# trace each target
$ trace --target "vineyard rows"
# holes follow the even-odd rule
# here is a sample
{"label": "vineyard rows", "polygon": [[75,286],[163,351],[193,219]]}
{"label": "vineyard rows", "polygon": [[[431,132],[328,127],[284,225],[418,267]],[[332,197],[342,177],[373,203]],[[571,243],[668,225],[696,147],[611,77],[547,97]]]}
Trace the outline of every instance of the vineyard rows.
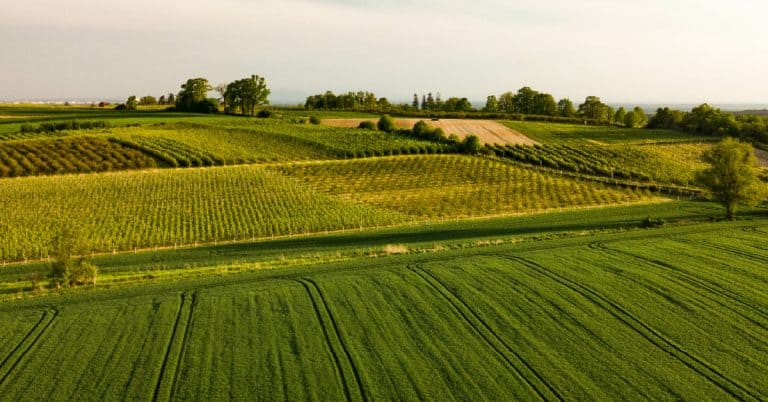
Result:
{"label": "vineyard rows", "polygon": [[303,184],[257,166],[234,167],[195,169],[178,169],[67,176],[6,179],[0,182],[0,199],[6,200],[0,205],[0,259],[7,261],[47,256],[51,238],[57,229],[67,225],[74,225],[87,234],[93,251],[127,250],[144,247],[254,238],[396,224],[407,220],[404,215],[338,199],[312,190]]}
{"label": "vineyard rows", "polygon": [[9,177],[74,173],[84,173],[148,168],[157,167],[156,161],[144,153],[99,137],[81,136],[70,138],[5,142],[0,142],[0,177]]}
{"label": "vineyard rows", "polygon": [[346,199],[425,218],[462,217],[533,212],[566,207],[601,205],[647,201],[655,199],[651,193],[643,190],[619,189],[597,183],[583,182],[483,159],[456,155],[438,155],[434,156],[414,156],[346,161],[333,163],[295,164],[280,165],[274,168],[289,176],[303,180],[317,190],[342,197]]}
{"label": "vineyard rows", "polygon": [[667,184],[688,185],[694,181],[696,171],[705,166],[699,159],[708,146],[696,144],[676,144],[674,145],[646,145],[640,146],[620,145],[612,146],[578,145],[539,145],[531,146],[509,145],[505,146],[493,145],[488,148],[497,156],[536,166],[571,172],[647,183],[651,182]]}

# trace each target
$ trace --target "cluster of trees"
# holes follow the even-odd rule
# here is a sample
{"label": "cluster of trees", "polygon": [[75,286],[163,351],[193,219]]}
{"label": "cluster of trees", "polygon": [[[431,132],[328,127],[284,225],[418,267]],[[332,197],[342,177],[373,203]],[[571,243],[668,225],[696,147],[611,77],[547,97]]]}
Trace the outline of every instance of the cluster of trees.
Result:
{"label": "cluster of trees", "polygon": [[361,91],[336,95],[331,91],[327,91],[323,94],[319,94],[310,96],[306,99],[304,107],[308,110],[345,110],[368,111],[375,111],[386,112],[392,109],[391,103],[384,97],[378,98],[374,93]]}
{"label": "cluster of trees", "polygon": [[417,110],[436,112],[471,112],[475,110],[471,103],[466,97],[452,97],[444,101],[443,101],[439,91],[435,97],[430,91],[427,95],[422,94],[420,103],[418,94],[413,94],[413,100],[410,106],[412,110],[419,111]]}
{"label": "cluster of trees", "polygon": [[[551,94],[540,92],[526,86],[518,90],[517,93],[507,92],[501,94],[498,98],[494,95],[488,96],[483,111],[492,113],[497,112],[538,115],[551,116],[575,117],[576,113],[573,109],[573,105],[567,98],[557,102]],[[560,103],[562,112],[558,106]]]}
{"label": "cluster of trees", "polygon": [[687,112],[666,108],[659,108],[648,122],[648,128],[662,128],[680,130],[699,134],[737,137],[747,140],[768,143],[768,118],[754,115],[736,115],[722,111],[707,104],[702,104]]}
{"label": "cluster of trees", "polygon": [[249,77],[234,81],[225,86],[221,85],[217,86],[216,90],[222,95],[225,107],[225,112],[234,114],[238,112],[243,115],[247,115],[252,116],[256,114],[256,107],[268,104],[268,97],[271,92],[266,85],[265,78],[257,75],[252,75]]}

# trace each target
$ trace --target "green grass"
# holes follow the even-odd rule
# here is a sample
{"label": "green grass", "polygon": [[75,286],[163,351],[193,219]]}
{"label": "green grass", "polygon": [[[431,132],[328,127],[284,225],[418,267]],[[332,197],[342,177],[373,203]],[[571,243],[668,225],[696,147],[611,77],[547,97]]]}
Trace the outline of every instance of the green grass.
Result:
{"label": "green grass", "polygon": [[9,331],[1,337],[0,393],[12,401],[45,395],[49,400],[116,398],[147,399],[490,399],[763,399],[766,394],[768,303],[765,239],[768,221],[762,218],[749,221],[673,227],[403,256],[191,280],[120,289],[76,292],[0,304],[0,321]]}
{"label": "green grass", "polygon": [[553,123],[504,121],[503,124],[543,144],[566,144],[570,145],[587,144],[599,145],[616,144],[638,144],[651,143],[703,141],[712,140],[712,137],[703,137],[677,131],[657,129],[631,129],[615,127],[580,125]]}

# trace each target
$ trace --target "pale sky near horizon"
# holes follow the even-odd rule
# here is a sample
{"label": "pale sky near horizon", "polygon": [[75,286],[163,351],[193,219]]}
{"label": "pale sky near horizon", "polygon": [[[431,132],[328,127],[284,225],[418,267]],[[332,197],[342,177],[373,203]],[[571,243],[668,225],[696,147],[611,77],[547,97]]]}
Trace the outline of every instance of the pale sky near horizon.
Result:
{"label": "pale sky near horizon", "polygon": [[0,100],[43,98],[123,98],[127,96],[176,92],[187,78],[202,76],[217,84],[255,74],[264,75],[276,98],[297,98],[324,91],[369,90],[393,100],[409,100],[413,93],[441,92],[444,97],[465,96],[473,100],[526,86],[578,101],[591,94],[612,102],[723,102],[768,103],[768,3],[764,0],[642,0],[548,0],[477,0],[470,2],[451,0],[292,0],[272,1],[250,0],[100,0],[0,0]]}

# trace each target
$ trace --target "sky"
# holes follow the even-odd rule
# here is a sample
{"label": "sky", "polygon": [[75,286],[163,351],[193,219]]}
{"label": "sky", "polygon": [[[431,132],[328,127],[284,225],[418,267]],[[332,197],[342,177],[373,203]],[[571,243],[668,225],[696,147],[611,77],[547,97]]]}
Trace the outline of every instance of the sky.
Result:
{"label": "sky", "polygon": [[577,101],[594,94],[609,102],[728,103],[768,103],[768,3],[764,0],[576,0],[442,0],[128,0],[0,0],[0,100],[47,99],[112,99],[177,92],[186,78],[205,77],[214,85],[257,74],[265,77],[273,92],[272,103],[301,102],[306,95],[332,90],[336,92],[367,90],[396,101],[409,101],[414,93],[440,92],[444,98],[457,96],[480,102],[487,96],[527,86]]}

